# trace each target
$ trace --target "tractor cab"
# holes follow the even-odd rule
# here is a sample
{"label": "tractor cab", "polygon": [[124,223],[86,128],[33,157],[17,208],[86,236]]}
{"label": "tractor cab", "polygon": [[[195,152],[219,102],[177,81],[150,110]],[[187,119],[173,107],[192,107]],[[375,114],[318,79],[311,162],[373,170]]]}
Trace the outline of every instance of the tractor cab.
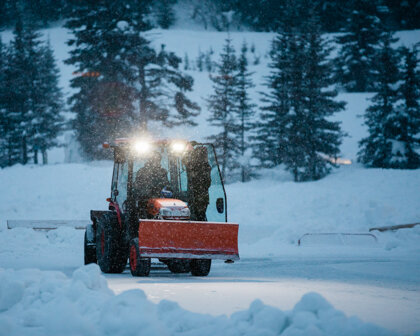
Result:
{"label": "tractor cab", "polygon": [[[114,154],[114,166],[111,187],[111,202],[119,207],[121,213],[126,213],[131,199],[137,209],[140,205],[136,193],[136,176],[145,166],[147,162],[154,153],[159,153],[160,159],[160,165],[166,172],[169,185],[165,185],[159,196],[155,195],[147,200],[145,218],[169,218],[199,220],[197,214],[189,208],[193,203],[203,201],[194,199],[194,189],[200,188],[191,183],[202,184],[207,174],[210,180],[208,190],[203,191],[208,193],[208,203],[205,213],[206,220],[216,222],[227,222],[225,190],[213,147],[211,144],[199,144],[194,142],[178,141],[147,141],[119,139],[116,143]],[[194,153],[200,151],[207,154],[200,157],[201,162],[194,162]],[[200,177],[194,180],[193,175],[197,175]],[[142,218],[140,211],[138,216]],[[143,188],[141,184],[138,188]]]}

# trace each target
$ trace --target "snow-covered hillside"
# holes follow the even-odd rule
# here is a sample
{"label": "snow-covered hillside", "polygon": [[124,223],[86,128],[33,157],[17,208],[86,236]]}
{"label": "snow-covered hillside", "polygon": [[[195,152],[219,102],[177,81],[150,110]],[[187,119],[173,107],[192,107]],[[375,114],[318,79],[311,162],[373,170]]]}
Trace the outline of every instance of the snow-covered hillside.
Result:
{"label": "snow-covered hillside", "polygon": [[[263,84],[269,72],[268,68],[270,44],[274,36],[274,33],[248,32],[224,32],[185,30],[173,29],[169,30],[155,29],[146,34],[158,50],[161,44],[166,45],[167,50],[174,52],[183,59],[187,55],[194,70],[185,71],[195,79],[193,92],[188,95],[199,104],[202,110],[197,120],[199,126],[192,128],[180,127],[162,130],[157,124],[155,131],[163,134],[167,137],[185,137],[196,140],[204,140],[208,136],[215,133],[215,129],[208,125],[207,120],[209,116],[206,101],[212,90],[212,84],[207,71],[199,72],[194,65],[200,52],[205,53],[212,50],[211,61],[218,61],[218,56],[227,37],[231,38],[234,47],[238,53],[242,44],[245,40],[249,47],[255,47],[255,53],[249,52],[250,71],[254,72],[253,79],[256,86],[250,93],[251,98],[258,104],[261,97],[260,92],[265,90]],[[346,109],[333,118],[342,122],[342,129],[349,135],[344,140],[341,148],[343,157],[354,161],[358,150],[358,141],[367,134],[363,122],[362,116],[369,103],[368,99],[373,94],[352,94],[342,93],[336,98],[347,102]],[[64,60],[68,58],[70,47],[65,43],[71,35],[65,28],[57,27],[41,31],[45,39],[50,39],[60,71],[60,84],[67,98],[73,93],[69,85],[75,70],[72,66],[64,64]],[[420,41],[420,30],[396,32],[396,37],[400,38],[397,45],[411,46]],[[53,149],[50,155],[50,163],[64,162],[64,148]],[[9,42],[13,36],[11,31],[1,32],[2,41]],[[259,60],[258,64],[254,64],[255,59]],[[67,115],[71,119],[71,114]]]}

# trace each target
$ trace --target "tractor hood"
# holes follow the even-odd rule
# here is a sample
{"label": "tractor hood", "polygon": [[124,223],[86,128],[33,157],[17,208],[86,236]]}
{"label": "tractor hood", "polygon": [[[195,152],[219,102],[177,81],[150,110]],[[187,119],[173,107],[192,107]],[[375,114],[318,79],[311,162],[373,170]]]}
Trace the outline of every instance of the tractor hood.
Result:
{"label": "tractor hood", "polygon": [[147,210],[149,215],[163,219],[171,219],[188,220],[190,217],[190,211],[186,203],[182,201],[177,199],[167,198],[153,198],[148,201]]}

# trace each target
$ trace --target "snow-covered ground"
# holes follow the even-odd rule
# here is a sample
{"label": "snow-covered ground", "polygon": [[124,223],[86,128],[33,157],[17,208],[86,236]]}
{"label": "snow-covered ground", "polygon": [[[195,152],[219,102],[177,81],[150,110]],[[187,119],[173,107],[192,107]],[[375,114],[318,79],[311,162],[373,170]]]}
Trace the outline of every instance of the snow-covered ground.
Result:
{"label": "snow-covered ground", "polygon": [[[145,304],[151,312],[152,328],[158,326],[170,334],[189,332],[194,335],[210,333],[216,328],[231,328],[233,335],[249,329],[251,334],[265,333],[262,329],[257,332],[236,316],[247,316],[247,323],[259,323],[252,317],[256,308],[270,311],[265,322],[273,331],[299,329],[301,333],[311,333],[304,328],[318,328],[327,335],[334,334],[329,328],[333,325],[335,334],[355,334],[381,334],[380,330],[340,315],[339,322],[327,326],[320,313],[297,315],[293,308],[306,292],[317,292],[348,316],[358,316],[361,320],[401,333],[412,333],[420,330],[420,227],[389,233],[374,232],[378,239],[377,243],[371,238],[342,241],[336,238],[323,241],[317,238],[302,240],[302,246],[297,246],[297,241],[305,232],[368,232],[369,227],[414,222],[420,218],[419,198],[420,170],[410,171],[365,169],[355,166],[343,167],[321,181],[295,184],[281,169],[262,172],[264,177],[257,181],[227,185],[229,220],[240,222],[240,261],[231,266],[216,261],[208,278],[171,274],[165,269],[153,269],[150,278],[132,278],[128,271],[120,275],[106,275],[107,285],[88,287],[86,283],[101,282],[93,269],[78,269],[83,263],[83,231],[65,228],[45,233],[21,228],[7,231],[5,219],[89,219],[89,209],[105,209],[112,169],[111,162],[95,162],[87,164],[61,164],[42,167],[31,166],[6,168],[0,171],[0,182],[3,192],[0,209],[0,265],[2,278],[0,288],[0,330],[8,330],[7,334],[47,334],[60,331],[66,335],[74,323],[82,326],[72,331],[88,335],[93,323],[100,323],[106,314],[103,307],[130,307],[140,315]],[[76,316],[65,325],[56,314],[51,322],[46,322],[45,314],[69,310]],[[119,323],[114,319],[114,326],[137,326],[142,320],[118,314]],[[175,301],[182,307],[160,314],[160,308],[175,305],[167,302],[156,305],[163,300]],[[152,303],[144,301],[143,294],[132,289],[141,289]],[[98,300],[103,304],[93,305],[87,298]],[[196,315],[181,309],[213,316]],[[282,324],[280,316],[285,315],[287,323]],[[320,298],[309,300],[316,306]],[[259,303],[249,304],[259,298],[264,304]],[[177,324],[167,315],[176,316]],[[82,316],[92,315],[88,322]],[[222,314],[232,317],[213,317]],[[204,322],[204,330],[198,329]]]}
{"label": "snow-covered ground", "polygon": [[348,317],[336,309],[317,293],[308,293],[288,312],[264,304],[261,300],[255,300],[248,309],[236,312],[229,317],[224,315],[214,316],[190,312],[183,309],[175,302],[164,300],[156,304],[149,301],[143,291],[138,289],[128,290],[116,295],[108,288],[107,283],[95,264],[75,270],[70,279],[58,272],[43,272],[35,270],[9,271],[0,270],[0,313],[0,335],[204,335],[326,335],[393,335],[393,333],[371,324],[365,323],[355,317]]}

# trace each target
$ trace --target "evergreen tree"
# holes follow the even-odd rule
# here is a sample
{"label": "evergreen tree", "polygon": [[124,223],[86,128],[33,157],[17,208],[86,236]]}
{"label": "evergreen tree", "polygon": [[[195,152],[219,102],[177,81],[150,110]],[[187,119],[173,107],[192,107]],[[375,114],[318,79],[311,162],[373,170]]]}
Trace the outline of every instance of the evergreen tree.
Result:
{"label": "evergreen tree", "polygon": [[316,11],[320,18],[320,23],[322,26],[322,32],[338,32],[344,28],[346,21],[350,14],[351,5],[352,1],[344,0],[315,0],[314,3],[316,7]]}
{"label": "evergreen tree", "polygon": [[185,53],[184,58],[184,62],[183,60],[184,66],[184,70],[190,70],[190,65],[189,58],[187,53]]}
{"label": "evergreen tree", "polygon": [[272,44],[270,69],[272,73],[267,78],[268,92],[263,93],[261,121],[258,126],[256,140],[257,152],[263,166],[273,166],[283,163],[293,174],[295,181],[317,180],[328,174],[339,152],[339,147],[343,134],[338,123],[327,120],[334,114],[344,108],[344,103],[335,101],[337,93],[329,88],[333,83],[331,62],[328,60],[331,49],[328,41],[321,36],[320,27],[315,18],[299,28],[302,33],[297,33],[290,24],[284,24],[284,31],[278,34]]}
{"label": "evergreen tree", "polygon": [[7,69],[7,58],[6,49],[0,37],[0,168],[7,166],[8,162],[7,151],[7,147],[6,132],[8,132],[8,121],[6,117],[6,109],[7,87],[6,71]]}
{"label": "evergreen tree", "polygon": [[168,29],[171,25],[172,26],[175,21],[175,15],[173,10],[173,6],[176,2],[178,0],[158,0],[156,3],[156,10],[157,22],[160,27],[164,29]]}
{"label": "evergreen tree", "polygon": [[382,38],[380,52],[377,59],[378,65],[378,92],[372,99],[373,104],[365,111],[365,123],[368,128],[369,135],[360,141],[360,150],[358,156],[359,161],[369,167],[390,168],[399,166],[405,151],[404,147],[401,143],[401,118],[396,107],[396,103],[398,99],[398,94],[395,86],[400,77],[398,69],[397,53],[391,46],[395,41],[390,33],[385,33]]}
{"label": "evergreen tree", "polygon": [[61,114],[62,104],[61,92],[58,86],[58,71],[49,45],[43,46],[40,41],[40,33],[36,31],[31,23],[25,23],[19,17],[14,32],[15,37],[11,44],[9,52],[6,54],[7,66],[3,74],[0,102],[2,113],[0,124],[2,133],[3,151],[1,165],[12,165],[19,162],[25,165],[29,160],[32,153],[34,162],[38,164],[38,150],[42,153],[45,164],[47,160],[47,150],[57,144],[56,139],[61,127],[62,118]]}
{"label": "evergreen tree", "polygon": [[261,93],[263,106],[261,108],[260,119],[256,125],[256,135],[254,139],[255,156],[259,159],[262,167],[273,167],[278,165],[283,162],[283,154],[288,143],[287,134],[288,116],[291,102],[289,96],[291,76],[291,55],[297,55],[296,60],[300,59],[297,53],[299,50],[295,40],[296,35],[286,31],[278,33],[273,40],[271,45],[270,56],[271,60],[269,64],[270,71],[270,75],[266,77],[265,84],[269,90]]}
{"label": "evergreen tree", "polygon": [[[75,6],[71,12],[65,26],[72,31],[74,37],[67,42],[73,48],[66,63],[76,66],[76,76],[71,81],[71,85],[76,91],[69,100],[72,112],[76,114],[74,125],[76,136],[87,158],[94,159],[103,158],[107,155],[100,146],[103,142],[127,135],[134,127],[132,127],[136,122],[133,102],[135,93],[130,84],[134,79],[134,70],[127,63],[127,54],[122,54],[121,51],[130,47],[129,37],[124,32],[131,8],[127,1],[123,4],[108,0],[100,1],[87,1]],[[142,46],[148,43],[141,41],[135,42],[143,42]]]}
{"label": "evergreen tree", "polygon": [[[154,101],[149,102],[152,111],[162,110],[161,115],[165,115],[165,119],[160,119],[164,124],[170,127],[174,126],[183,125],[196,126],[197,124],[191,119],[199,115],[200,107],[189,99],[185,93],[192,90],[193,84],[193,78],[178,71],[181,59],[172,52],[166,52],[164,45],[161,45],[161,51],[157,54],[156,63],[160,68],[153,67],[147,71],[151,90]],[[173,100],[176,114],[171,115],[169,110],[173,107],[164,102]],[[172,92],[168,92],[162,88],[171,87],[176,91],[174,97],[172,97]],[[154,115],[150,113],[151,117]]]}
{"label": "evergreen tree", "polygon": [[377,46],[381,37],[382,30],[382,25],[377,15],[376,2],[368,0],[354,0],[351,13],[347,21],[346,32],[337,38],[337,42],[341,45],[336,62],[336,79],[344,88],[350,92],[366,92],[375,90],[376,74],[376,66]]}
{"label": "evergreen tree", "polygon": [[411,49],[407,48],[402,48],[401,52],[403,63],[401,74],[402,82],[398,90],[399,105],[397,104],[396,114],[391,122],[394,124],[394,133],[397,141],[404,147],[400,150],[397,167],[413,169],[420,167],[420,103],[420,74],[418,68],[418,60],[416,46]]}
{"label": "evergreen tree", "polygon": [[1,160],[0,165],[1,167],[8,166],[21,162],[21,146],[20,121],[21,114],[17,111],[16,102],[13,98],[17,96],[13,85],[16,78],[16,74],[11,64],[12,52],[11,47],[6,48],[2,45],[1,61],[4,72],[2,70],[0,85],[0,124]]}
{"label": "evergreen tree", "polygon": [[237,111],[237,103],[236,105],[237,93],[236,89],[237,81],[236,71],[237,69],[237,63],[234,49],[231,43],[231,39],[227,38],[220,56],[220,60],[216,65],[216,76],[209,75],[213,85],[214,93],[209,96],[208,101],[208,107],[211,114],[208,120],[212,126],[216,126],[220,129],[220,133],[209,137],[209,140],[214,142],[222,169],[222,176],[227,179],[227,172],[237,167],[237,162],[234,160],[237,156],[239,147],[236,135],[237,129],[236,121]]}
{"label": "evergreen tree", "polygon": [[247,52],[248,50],[246,42],[244,41],[241,48],[241,53],[237,63],[237,80],[236,84],[237,86],[236,90],[237,100],[236,98],[237,106],[237,114],[238,124],[237,141],[239,145],[239,150],[241,157],[241,178],[242,182],[249,181],[251,173],[251,168],[245,156],[246,151],[250,146],[247,133],[252,129],[253,123],[252,121],[254,116],[256,105],[251,103],[248,90],[254,87],[251,77],[253,75],[248,70]]}
{"label": "evergreen tree", "polygon": [[35,116],[31,123],[31,144],[34,155],[34,163],[38,164],[38,150],[42,155],[43,164],[48,164],[47,150],[58,145],[57,137],[62,130],[64,120],[62,115],[63,103],[63,99],[61,90],[59,86],[59,70],[57,67],[49,40],[46,45],[42,47],[39,54],[40,60],[38,69],[40,73],[40,78],[37,84],[37,94],[35,111]]}
{"label": "evergreen tree", "polygon": [[206,69],[208,72],[212,72],[213,68],[213,63],[211,58],[212,52],[212,50],[210,50],[206,52],[204,60],[205,65]]}
{"label": "evergreen tree", "polygon": [[[334,101],[338,93],[330,88],[334,82],[332,75],[332,65],[329,59],[331,48],[328,41],[322,37],[319,23],[315,18],[308,22],[302,35],[301,50],[296,52],[295,56],[292,76],[291,99],[291,108],[289,112],[288,143],[285,148],[284,161],[287,169],[293,173],[295,181],[317,180],[327,175],[330,171],[340,151],[339,147],[343,136],[339,122],[334,122],[329,120],[332,115],[344,109],[345,102]],[[296,72],[301,68],[301,76]],[[303,57],[300,61],[295,57]],[[305,55],[300,56],[303,50]]]}
{"label": "evergreen tree", "polygon": [[204,67],[204,60],[205,56],[204,53],[201,52],[201,50],[199,50],[199,53],[196,60],[196,64],[199,71],[202,72]]}
{"label": "evergreen tree", "polygon": [[391,24],[394,26],[395,30],[407,30],[416,29],[420,28],[420,8],[418,0],[407,0],[403,1],[399,0],[384,0],[384,5],[386,5],[389,11],[388,15],[390,16],[392,21]]}
{"label": "evergreen tree", "polygon": [[186,92],[191,91],[193,82],[191,77],[183,75],[179,70],[180,58],[162,48],[158,53],[150,46],[150,42],[144,37],[144,32],[151,28],[145,19],[150,7],[150,1],[127,0],[122,3],[111,0],[89,1],[78,6],[73,10],[66,26],[72,30],[75,38],[69,41],[69,46],[75,46],[67,63],[76,65],[80,74],[96,73],[100,76],[80,76],[72,80],[72,86],[80,90],[70,100],[73,111],[77,114],[75,126],[79,142],[89,158],[103,157],[104,153],[99,147],[101,142],[111,140],[119,136],[125,136],[135,130],[147,131],[149,121],[158,121],[168,126],[180,123],[188,123],[196,113],[197,106],[186,97]]}
{"label": "evergreen tree", "polygon": [[[39,99],[39,88],[37,85],[41,76],[39,65],[40,33],[35,30],[31,24],[23,23],[19,17],[14,32],[15,37],[11,44],[10,60],[9,65],[9,86],[7,110],[7,116],[10,129],[9,135],[10,161],[10,165],[19,162],[23,164],[27,164],[29,159],[32,131],[32,122],[36,115],[37,100]],[[21,158],[16,157],[18,152]]]}
{"label": "evergreen tree", "polygon": [[128,23],[123,30],[128,39],[129,43],[124,52],[127,52],[127,59],[132,69],[136,69],[133,81],[136,94],[136,98],[139,102],[140,126],[142,130],[147,130],[149,121],[158,121],[169,127],[183,124],[192,125],[196,124],[191,120],[199,113],[199,107],[187,97],[186,93],[192,91],[193,83],[193,78],[181,72],[180,69],[181,58],[176,55],[172,52],[167,52],[164,45],[161,46],[161,50],[157,52],[150,47],[150,42],[143,37],[144,31],[150,29],[141,10],[145,4],[140,4],[135,0],[131,0],[135,3],[129,7],[134,8],[139,7],[137,10],[129,11]]}

